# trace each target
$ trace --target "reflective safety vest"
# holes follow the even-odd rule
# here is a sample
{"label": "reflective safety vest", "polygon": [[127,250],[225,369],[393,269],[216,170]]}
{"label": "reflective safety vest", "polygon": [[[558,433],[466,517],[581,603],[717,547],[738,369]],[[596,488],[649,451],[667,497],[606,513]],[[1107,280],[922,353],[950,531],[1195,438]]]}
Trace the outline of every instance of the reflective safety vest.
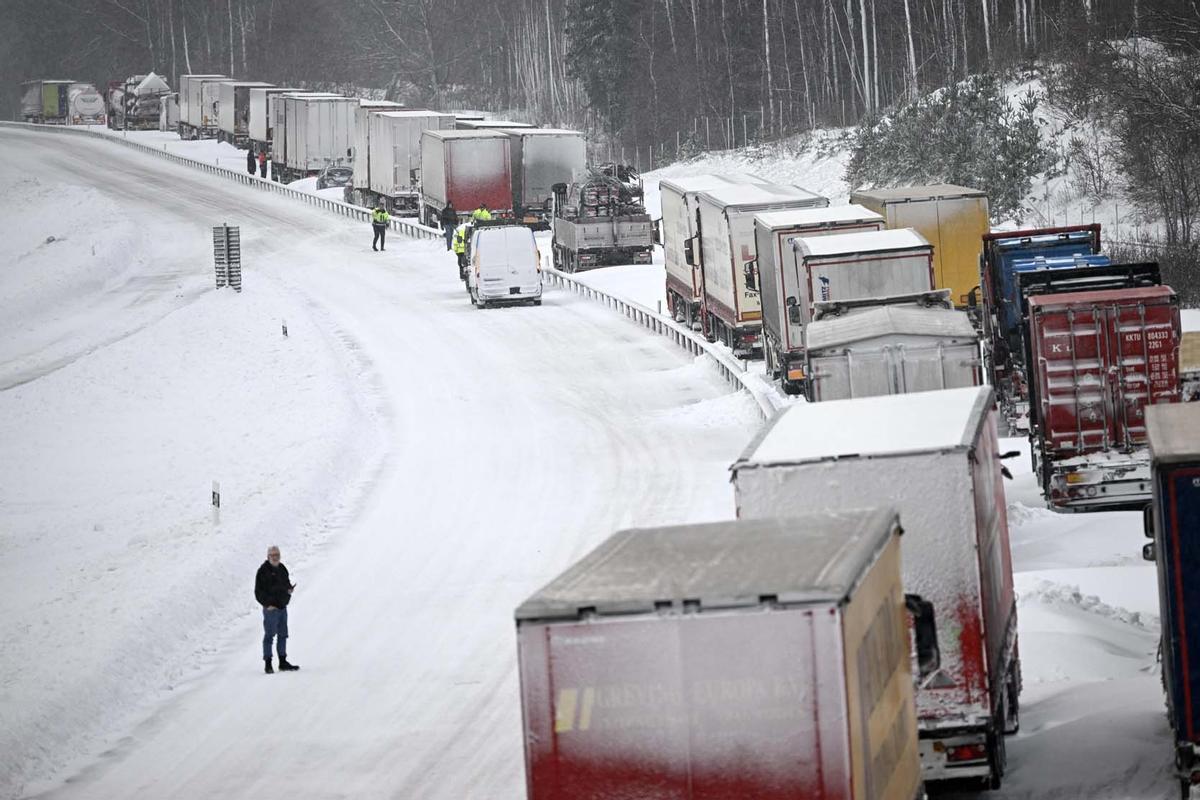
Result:
{"label": "reflective safety vest", "polygon": [[488,209],[480,207],[472,212],[472,218],[475,220],[480,220],[485,221],[492,220],[492,215]]}
{"label": "reflective safety vest", "polygon": [[374,210],[371,214],[371,220],[373,225],[386,225],[390,220],[389,214],[383,210]]}
{"label": "reflective safety vest", "polygon": [[465,253],[467,232],[470,226],[465,225],[460,225],[455,232],[452,246],[453,250],[456,254],[461,254]]}

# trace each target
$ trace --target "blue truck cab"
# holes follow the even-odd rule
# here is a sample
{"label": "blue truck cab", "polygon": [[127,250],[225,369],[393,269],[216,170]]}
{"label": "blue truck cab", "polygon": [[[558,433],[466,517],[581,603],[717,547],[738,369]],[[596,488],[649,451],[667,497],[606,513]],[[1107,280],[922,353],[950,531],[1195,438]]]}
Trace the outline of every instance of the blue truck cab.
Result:
{"label": "blue truck cab", "polygon": [[1037,269],[1037,259],[1044,259],[1050,268],[1069,266],[1069,260],[1099,254],[1101,246],[1099,225],[1089,225],[990,233],[984,237],[981,259],[981,275],[987,324],[993,329],[990,334],[1008,340],[1009,352],[1020,353],[1020,341],[1021,315],[1020,289],[1016,272]]}
{"label": "blue truck cab", "polygon": [[1157,563],[1162,637],[1162,669],[1168,716],[1175,740],[1175,762],[1182,798],[1191,798],[1192,786],[1200,786],[1200,403],[1154,405],[1147,407],[1146,419],[1152,462],[1152,502],[1146,509],[1145,521],[1146,535],[1152,539],[1143,550],[1144,557]]}

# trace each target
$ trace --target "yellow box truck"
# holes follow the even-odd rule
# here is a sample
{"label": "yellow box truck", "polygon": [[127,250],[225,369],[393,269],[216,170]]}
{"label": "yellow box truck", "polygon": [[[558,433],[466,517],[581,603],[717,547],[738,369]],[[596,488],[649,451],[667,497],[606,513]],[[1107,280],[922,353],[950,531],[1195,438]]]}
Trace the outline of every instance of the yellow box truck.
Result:
{"label": "yellow box truck", "polygon": [[990,231],[988,200],[984,191],[948,184],[857,191],[851,194],[849,202],[861,205],[884,216],[888,229],[914,228],[934,246],[935,286],[940,289],[950,289],[953,302],[960,308],[968,306],[968,294],[980,284],[979,269],[983,235]]}

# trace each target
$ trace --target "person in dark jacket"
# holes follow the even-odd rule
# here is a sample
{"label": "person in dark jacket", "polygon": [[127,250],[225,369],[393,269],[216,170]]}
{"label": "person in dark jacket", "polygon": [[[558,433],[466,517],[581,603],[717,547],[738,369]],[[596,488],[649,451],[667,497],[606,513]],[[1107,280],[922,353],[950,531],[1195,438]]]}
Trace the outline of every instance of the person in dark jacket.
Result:
{"label": "person in dark jacket", "polygon": [[280,552],[277,546],[270,546],[267,552],[267,559],[258,569],[255,582],[255,598],[263,608],[264,635],[263,640],[263,654],[266,674],[273,674],[271,648],[273,639],[276,643],[280,671],[299,670],[298,666],[287,662],[286,645],[288,636],[287,617],[287,606],[295,586],[290,581],[287,568],[280,562]]}
{"label": "person in dark jacket", "polygon": [[440,221],[446,243],[446,248],[449,252],[452,248],[455,231],[458,225],[458,217],[457,212],[453,205],[448,202],[447,206],[443,209],[440,215]]}
{"label": "person in dark jacket", "polygon": [[247,154],[247,167],[249,174],[253,176],[257,170],[257,160],[253,149],[248,147]]}

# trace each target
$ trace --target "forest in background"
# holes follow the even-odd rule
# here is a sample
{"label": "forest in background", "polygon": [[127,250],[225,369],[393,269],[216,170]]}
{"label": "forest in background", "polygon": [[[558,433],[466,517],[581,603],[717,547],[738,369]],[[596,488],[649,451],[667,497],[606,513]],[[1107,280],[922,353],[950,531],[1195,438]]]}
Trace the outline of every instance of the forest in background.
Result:
{"label": "forest in background", "polygon": [[[1158,238],[1195,262],[1200,219],[1200,7],[1196,0],[511,0],[501,4],[432,0],[0,0],[0,114],[17,117],[19,81],[32,78],[69,78],[97,84],[154,69],[176,86],[180,73],[211,72],[290,85],[358,92],[366,90],[419,107],[492,110],[535,123],[584,129],[595,146],[644,167],[707,150],[774,140],[818,127],[858,125],[850,182],[918,182],[960,177],[995,192],[997,201],[1015,208],[1030,176],[1044,169],[1072,170],[1088,193],[1100,198],[1120,187],[1149,218],[1163,221]],[[994,82],[971,77],[1003,75],[1034,64],[1044,68],[1052,104],[1068,110],[1081,131],[1065,154],[1041,154],[1031,136],[1032,109],[1017,126],[998,119]],[[929,126],[946,133],[931,144]],[[985,98],[970,87],[992,87]]]}
{"label": "forest in background", "polygon": [[59,77],[102,83],[153,69],[174,82],[186,72],[214,72],[287,84],[374,87],[407,102],[441,108],[519,109],[533,122],[581,127],[626,146],[682,147],[685,138],[701,148],[733,146],[820,126],[853,124],[930,89],[1046,56],[1052,59],[1092,42],[1140,35],[1180,44],[1200,34],[1200,13],[1194,0],[513,0],[503,3],[468,3],[461,0],[71,0],[0,0],[5,23],[0,31],[0,65],[8,118],[16,115],[16,86],[22,78]]}

